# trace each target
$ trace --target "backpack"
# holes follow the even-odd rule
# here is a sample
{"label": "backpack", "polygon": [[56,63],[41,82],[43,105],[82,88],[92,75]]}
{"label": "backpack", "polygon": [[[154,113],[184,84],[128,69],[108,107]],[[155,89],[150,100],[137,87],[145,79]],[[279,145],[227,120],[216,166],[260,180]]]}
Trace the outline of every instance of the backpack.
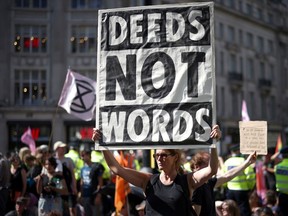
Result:
{"label": "backpack", "polygon": [[64,180],[65,180],[68,191],[70,194],[72,191],[72,173],[65,163],[62,163],[63,168],[63,172],[62,172]]}

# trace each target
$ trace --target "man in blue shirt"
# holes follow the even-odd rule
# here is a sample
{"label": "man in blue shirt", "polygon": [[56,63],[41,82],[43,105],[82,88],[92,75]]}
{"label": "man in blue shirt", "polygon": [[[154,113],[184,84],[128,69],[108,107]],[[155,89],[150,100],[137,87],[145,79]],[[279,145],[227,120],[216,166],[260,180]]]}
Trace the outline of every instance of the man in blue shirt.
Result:
{"label": "man in blue shirt", "polygon": [[97,215],[101,215],[101,208],[102,206],[101,201],[101,197],[100,193],[96,193],[95,197],[95,192],[99,190],[103,185],[103,179],[102,174],[103,176],[104,169],[103,165],[99,163],[93,163],[91,160],[91,150],[89,149],[85,149],[81,151],[81,156],[85,164],[81,170],[81,194],[84,210],[85,208],[85,215],[88,216]]}

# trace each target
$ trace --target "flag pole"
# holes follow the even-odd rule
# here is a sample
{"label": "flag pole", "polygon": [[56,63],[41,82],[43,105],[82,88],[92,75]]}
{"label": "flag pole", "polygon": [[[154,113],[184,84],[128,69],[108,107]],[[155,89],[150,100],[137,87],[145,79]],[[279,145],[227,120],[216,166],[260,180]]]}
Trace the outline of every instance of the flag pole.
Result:
{"label": "flag pole", "polygon": [[56,110],[53,116],[52,120],[51,131],[48,144],[48,148],[49,150],[51,145],[53,133],[55,121],[56,113],[57,115],[59,107],[57,104]]}

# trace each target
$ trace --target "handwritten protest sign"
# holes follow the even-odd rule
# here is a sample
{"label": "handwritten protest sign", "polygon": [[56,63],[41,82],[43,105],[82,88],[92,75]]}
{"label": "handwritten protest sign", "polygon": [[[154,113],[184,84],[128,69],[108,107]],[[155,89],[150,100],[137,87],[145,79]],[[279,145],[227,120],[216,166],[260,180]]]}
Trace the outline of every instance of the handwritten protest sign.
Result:
{"label": "handwritten protest sign", "polygon": [[240,135],[240,152],[243,154],[249,154],[255,151],[256,151],[258,155],[266,155],[267,153],[267,122],[265,121],[240,121],[239,123]]}
{"label": "handwritten protest sign", "polygon": [[190,145],[208,145],[212,143],[210,136],[212,125],[215,121],[215,76],[214,53],[214,21],[213,2],[185,4],[137,7],[133,8],[123,8],[100,10],[98,20],[98,50],[96,127],[102,131],[103,139],[99,142],[99,146],[112,149],[123,148],[140,148],[145,149],[158,148],[177,148]]}

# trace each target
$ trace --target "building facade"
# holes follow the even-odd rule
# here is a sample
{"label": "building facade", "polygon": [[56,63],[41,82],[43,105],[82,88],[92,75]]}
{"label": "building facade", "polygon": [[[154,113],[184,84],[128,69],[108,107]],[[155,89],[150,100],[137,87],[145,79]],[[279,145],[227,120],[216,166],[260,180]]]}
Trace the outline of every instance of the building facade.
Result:
{"label": "building facade", "polygon": [[[78,0],[1,0],[0,5],[0,30],[1,34],[0,49],[0,108],[1,152],[18,149],[23,146],[20,140],[21,136],[29,125],[32,130],[32,134],[38,144],[52,144],[59,139],[66,142],[89,142],[95,121],[86,122],[73,117],[57,106],[68,68],[95,80],[97,64],[97,11],[102,8],[109,8],[135,6],[154,4],[186,3],[184,1],[164,1],[158,0],[152,1],[128,0],[124,1]],[[239,141],[238,123],[241,118],[241,104],[243,99],[247,101],[248,110],[251,120],[264,120],[268,122],[268,145],[274,147],[278,133],[284,131],[288,124],[288,89],[287,85],[288,77],[288,8],[285,1],[217,0],[215,4],[215,27],[217,120],[223,130],[224,138],[223,143],[235,142]],[[225,152],[225,144],[221,151]]]}

